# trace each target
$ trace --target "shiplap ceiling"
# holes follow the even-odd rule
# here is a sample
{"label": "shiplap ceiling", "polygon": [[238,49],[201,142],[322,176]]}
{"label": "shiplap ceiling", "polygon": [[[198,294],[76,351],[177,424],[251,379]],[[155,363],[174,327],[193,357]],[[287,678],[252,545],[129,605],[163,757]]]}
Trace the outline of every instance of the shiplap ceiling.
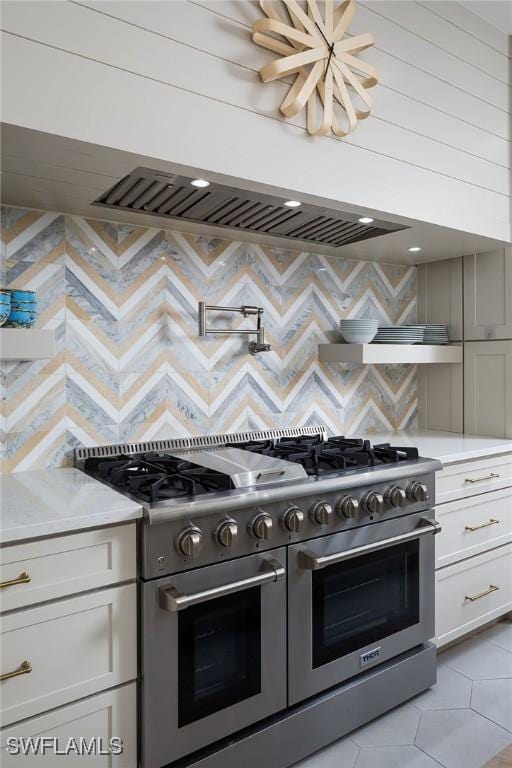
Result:
{"label": "shiplap ceiling", "polygon": [[[3,204],[75,214],[91,218],[130,223],[136,225],[169,229],[219,236],[219,229],[205,224],[169,221],[167,217],[120,209],[102,209],[92,203],[138,165],[157,168],[162,172],[196,178],[207,176],[210,181],[233,186],[253,192],[278,196],[284,200],[297,199],[293,189],[284,189],[252,183],[245,180],[208,173],[198,167],[182,166],[152,158],[14,126],[1,125],[1,199]],[[228,239],[244,241],[359,259],[407,264],[444,259],[478,251],[490,251],[504,243],[496,240],[389,214],[375,209],[356,207],[341,202],[302,193],[298,198],[303,202],[361,216],[369,216],[407,227],[403,230],[336,248],[318,243],[303,244],[270,236],[263,233],[224,228],[222,236]],[[408,252],[410,246],[422,247],[419,253]]]}
{"label": "shiplap ceiling", "polygon": [[512,4],[511,0],[465,0],[462,4],[469,10],[479,16],[485,21],[503,32],[512,35]]}

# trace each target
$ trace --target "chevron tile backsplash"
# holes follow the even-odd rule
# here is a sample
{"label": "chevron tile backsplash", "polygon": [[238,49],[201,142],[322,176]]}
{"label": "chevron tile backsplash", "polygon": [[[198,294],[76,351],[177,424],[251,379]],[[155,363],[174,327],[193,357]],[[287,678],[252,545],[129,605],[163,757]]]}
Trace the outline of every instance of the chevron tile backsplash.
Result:
{"label": "chevron tile backsplash", "polygon": [[[4,207],[1,212],[2,236],[0,279],[3,286],[33,289],[38,293],[39,314],[36,326],[55,330],[58,354],[53,360],[2,364],[2,460],[4,472],[70,465],[74,446],[273,427],[323,423],[329,432],[351,434],[413,426],[417,417],[415,366],[367,366],[319,364],[317,344],[338,339],[337,322],[342,317],[373,316],[388,324],[416,321],[416,269],[412,267],[348,260],[169,231],[136,227],[41,211]],[[273,351],[253,357],[247,353],[246,336],[197,337],[197,300],[205,298],[211,305],[263,305],[266,337]],[[220,326],[245,327],[242,318],[211,314],[208,319]]]}

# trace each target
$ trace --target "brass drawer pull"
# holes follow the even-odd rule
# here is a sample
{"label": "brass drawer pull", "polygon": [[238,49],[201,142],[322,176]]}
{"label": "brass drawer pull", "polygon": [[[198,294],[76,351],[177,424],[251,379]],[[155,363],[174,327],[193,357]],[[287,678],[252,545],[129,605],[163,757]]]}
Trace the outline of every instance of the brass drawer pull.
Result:
{"label": "brass drawer pull", "polygon": [[32,666],[27,660],[23,660],[17,669],[13,671],[0,675],[0,681],[4,681],[24,674],[32,673]]}
{"label": "brass drawer pull", "polygon": [[499,524],[501,522],[497,519],[492,518],[487,522],[486,522],[473,526],[466,525],[465,527],[465,531],[473,532],[478,530],[484,528],[491,526],[495,524]]}
{"label": "brass drawer pull", "polygon": [[28,573],[24,571],[16,578],[2,582],[0,584],[0,589],[1,589],[19,584],[27,583],[31,581],[31,578]]}
{"label": "brass drawer pull", "polygon": [[494,592],[499,590],[499,586],[491,585],[490,584],[489,588],[475,595],[465,595],[465,601],[473,602],[490,594]]}
{"label": "brass drawer pull", "polygon": [[467,478],[463,481],[466,483],[476,483],[492,479],[498,478],[501,476],[497,473],[492,472],[487,476],[476,478]]}

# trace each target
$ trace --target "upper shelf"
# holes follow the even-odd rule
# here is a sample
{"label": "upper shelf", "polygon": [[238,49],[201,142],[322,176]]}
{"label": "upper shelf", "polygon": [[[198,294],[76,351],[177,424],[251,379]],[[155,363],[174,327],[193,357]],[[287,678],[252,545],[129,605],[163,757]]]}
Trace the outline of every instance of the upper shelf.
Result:
{"label": "upper shelf", "polygon": [[24,361],[44,359],[48,359],[54,357],[56,353],[55,338],[54,331],[50,330],[9,328],[0,328],[0,360],[5,361]]}
{"label": "upper shelf", "polygon": [[401,363],[424,364],[447,363],[463,363],[463,350],[462,345],[423,345],[367,344],[352,344],[341,343],[337,344],[319,344],[319,359],[323,362],[336,362],[366,364],[386,364]]}

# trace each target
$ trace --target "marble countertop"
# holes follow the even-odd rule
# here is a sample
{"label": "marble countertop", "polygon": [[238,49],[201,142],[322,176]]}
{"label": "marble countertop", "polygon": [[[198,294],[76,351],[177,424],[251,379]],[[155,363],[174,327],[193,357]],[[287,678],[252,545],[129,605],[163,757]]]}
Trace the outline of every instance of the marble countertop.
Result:
{"label": "marble countertop", "polygon": [[473,435],[429,430],[410,430],[371,434],[372,443],[388,442],[404,446],[416,446],[423,457],[439,459],[444,465],[466,460],[512,452],[512,440],[474,436]]}
{"label": "marble countertop", "polygon": [[141,506],[73,467],[49,470],[17,472],[0,476],[0,543],[5,544],[32,538],[65,533],[88,528],[126,522],[143,516],[143,511]]}
{"label": "marble countertop", "polygon": [[[0,545],[23,540],[130,521],[143,516],[143,510],[141,506],[73,467],[50,470],[20,472],[0,476]],[[373,443],[388,442],[405,446],[409,445],[418,447],[421,456],[438,459],[444,464],[512,452],[512,441],[439,431],[412,430],[378,433],[370,435]]]}

